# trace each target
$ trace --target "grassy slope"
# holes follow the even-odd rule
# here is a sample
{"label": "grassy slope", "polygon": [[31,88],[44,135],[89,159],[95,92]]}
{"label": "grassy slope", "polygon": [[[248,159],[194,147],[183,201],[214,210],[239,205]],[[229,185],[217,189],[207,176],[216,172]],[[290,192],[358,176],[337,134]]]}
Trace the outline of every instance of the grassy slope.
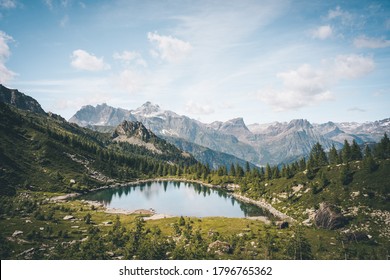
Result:
{"label": "grassy slope", "polygon": [[[103,183],[85,176],[86,170],[83,165],[70,159],[64,153],[76,154],[81,158],[90,159],[97,155],[88,150],[59,141],[48,135],[46,128],[69,135],[82,135],[88,142],[101,147],[107,139],[92,132],[66,123],[60,120],[19,111],[3,105],[0,111],[0,149],[1,161],[0,178],[4,192],[11,191],[15,184],[23,187],[33,185],[34,192],[19,192],[15,198],[1,197],[1,209],[0,227],[4,229],[1,235],[1,258],[51,258],[51,248],[62,242],[71,242],[91,235],[88,231],[90,227],[83,222],[83,217],[89,212],[92,216],[92,220],[101,230],[102,236],[109,231],[112,226],[102,226],[103,221],[114,220],[115,216],[96,211],[78,201],[72,201],[61,204],[48,203],[44,198],[54,194],[41,191],[65,191],[72,178],[81,184],[99,185]],[[351,217],[350,223],[342,230],[330,231],[308,227],[303,228],[304,236],[310,241],[313,258],[323,259],[356,258],[386,258],[390,250],[388,217],[389,209],[389,188],[390,160],[381,162],[378,170],[369,174],[362,169],[361,162],[351,163],[353,174],[353,181],[344,187],[340,182],[339,177],[341,166],[322,167],[312,180],[308,180],[305,174],[301,172],[290,179],[283,178],[249,185],[248,197],[259,198],[259,187],[265,193],[261,196],[270,202],[278,209],[301,221],[309,218],[306,209],[315,210],[320,202],[325,201],[341,206],[343,212]],[[241,244],[236,251],[215,258],[293,258],[285,250],[286,246],[291,243],[299,228],[295,225],[288,229],[280,230],[275,225],[267,226],[260,222],[242,219],[215,218],[191,219],[192,227],[200,231],[206,243],[214,241],[209,232],[218,232],[220,239],[232,243],[239,234]],[[165,235],[169,236],[173,234],[172,224],[177,222],[177,218],[146,222],[149,229],[158,226]],[[346,240],[344,230],[366,233],[373,237],[369,240]],[[135,224],[135,216],[120,215],[121,223],[130,230]],[[321,171],[330,182],[326,187],[320,188],[320,175]],[[73,221],[64,221],[63,216],[73,214],[79,220]],[[11,235],[18,229],[24,233],[15,239]],[[31,126],[30,121],[40,125],[40,130]],[[298,192],[292,188],[300,184],[304,185]],[[21,253],[32,248],[38,253]],[[269,245],[270,235],[272,240],[273,247]],[[317,185],[317,191],[313,192],[314,185]],[[220,180],[212,177],[210,181]]]}
{"label": "grassy slope", "polygon": [[[1,103],[0,108],[0,179],[2,183],[0,187],[0,194],[11,194],[15,192],[15,188],[23,188],[32,186],[34,190],[63,191],[71,191],[71,186],[75,190],[105,184],[104,176],[99,179],[91,175],[92,171],[117,179],[119,170],[126,169],[128,174],[122,176],[126,179],[145,177],[149,171],[141,169],[137,166],[142,162],[144,169],[149,165],[167,164],[167,162],[190,164],[195,162],[192,157],[184,156],[172,145],[165,145],[166,154],[156,155],[142,147],[126,145],[125,149],[121,145],[110,142],[110,135],[96,132],[70,124],[61,118],[31,113],[14,108]],[[132,166],[126,166],[119,157],[124,157],[135,164]],[[88,162],[89,170],[81,161]],[[102,155],[106,156],[102,159],[98,158]],[[68,155],[75,155],[73,159]],[[71,184],[71,180],[77,182]]]}

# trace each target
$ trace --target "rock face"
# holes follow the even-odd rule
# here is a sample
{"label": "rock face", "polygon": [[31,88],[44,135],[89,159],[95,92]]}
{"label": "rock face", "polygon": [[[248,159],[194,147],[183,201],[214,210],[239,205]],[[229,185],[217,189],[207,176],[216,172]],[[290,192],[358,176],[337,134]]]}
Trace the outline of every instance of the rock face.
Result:
{"label": "rock face", "polygon": [[[210,124],[206,124],[168,110],[164,110],[157,105],[147,102],[135,110],[128,110],[110,107],[106,104],[82,107],[69,121],[83,126],[94,125],[117,125],[124,120],[137,121],[141,122],[156,135],[164,138],[177,146],[179,145],[190,147],[186,143],[192,143],[222,153],[229,154],[239,159],[253,163],[257,165],[276,164],[295,161],[301,157],[309,154],[312,147],[319,142],[326,151],[334,144],[337,148],[341,148],[345,138],[349,141],[355,140],[359,143],[377,141],[377,138],[372,138],[373,135],[382,137],[384,132],[390,133],[390,120],[388,119],[382,121],[372,122],[363,125],[355,124],[341,124],[329,122],[324,124],[311,124],[308,120],[298,119],[287,122],[276,122],[268,124],[255,124],[247,126],[242,118],[237,118],[223,122],[217,121]],[[364,131],[364,136],[359,130]],[[211,161],[206,163],[213,165]]]}
{"label": "rock face", "polygon": [[340,212],[338,208],[334,206],[327,203],[321,203],[319,208],[317,212],[316,213],[314,220],[317,227],[331,230],[343,227],[347,224],[347,220]]}
{"label": "rock face", "polygon": [[36,113],[42,114],[46,114],[45,112],[37,101],[33,98],[22,93],[15,89],[11,89],[7,88],[0,84],[0,102],[6,103],[16,107],[20,109],[25,110]]}
{"label": "rock face", "polygon": [[135,122],[128,121],[124,121],[119,125],[118,125],[113,134],[113,138],[115,138],[122,135],[124,136],[131,137],[135,137],[143,141],[148,142],[153,138],[157,137],[141,123],[137,121]]}

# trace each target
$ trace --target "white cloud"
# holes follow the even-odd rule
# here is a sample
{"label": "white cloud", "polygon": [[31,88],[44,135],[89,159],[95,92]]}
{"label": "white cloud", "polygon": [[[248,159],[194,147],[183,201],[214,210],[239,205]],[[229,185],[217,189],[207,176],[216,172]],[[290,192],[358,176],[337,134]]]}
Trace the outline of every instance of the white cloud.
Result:
{"label": "white cloud", "polygon": [[367,57],[360,55],[350,54],[352,55],[340,55],[335,58],[333,68],[329,74],[333,73],[334,77],[336,81],[342,79],[354,79],[362,76],[372,71],[375,67],[375,63],[371,57]]}
{"label": "white cloud", "polygon": [[335,98],[331,92],[331,87],[342,80],[351,79],[355,79],[364,75],[370,72],[374,69],[375,65],[372,59],[373,58],[352,54],[350,55],[338,55],[329,65],[324,65],[319,69],[315,69],[307,64],[302,65],[295,70],[278,73],[277,77],[282,80],[283,87],[280,89],[271,88],[258,92],[258,96],[260,100],[270,105],[276,111],[287,111],[318,104]]}
{"label": "white cloud", "polygon": [[7,60],[11,53],[8,44],[8,42],[13,41],[13,38],[5,33],[1,31],[0,32],[0,83],[6,83],[11,80],[12,80],[15,75],[17,74],[7,68],[5,64],[6,60]]}
{"label": "white cloud", "polygon": [[373,38],[364,36],[360,36],[356,38],[355,37],[354,43],[353,41],[355,47],[360,48],[370,48],[374,49],[379,48],[385,48],[390,46],[390,40],[387,40],[383,37],[377,38]]}
{"label": "white cloud", "polygon": [[330,20],[337,19],[337,18],[341,19],[342,23],[344,24],[351,23],[353,19],[353,15],[350,13],[341,9],[340,6],[338,6],[333,10],[329,10],[328,13],[327,18]]}
{"label": "white cloud", "polygon": [[147,63],[146,62],[142,57],[140,53],[132,51],[124,51],[121,53],[117,53],[119,52],[114,53],[113,56],[114,59],[123,61],[128,64],[129,64],[134,61],[136,64],[145,67],[147,67]]}
{"label": "white cloud", "polygon": [[160,35],[156,32],[152,33],[150,31],[147,35],[150,42],[154,44],[155,48],[151,52],[153,56],[158,57],[169,62],[173,62],[176,63],[181,61],[188,56],[192,49],[191,43],[180,40],[171,36],[164,36]]}
{"label": "white cloud", "polygon": [[9,9],[16,8],[16,4],[17,4],[16,0],[0,0],[0,7],[2,8]]}
{"label": "white cloud", "polygon": [[333,32],[331,26],[327,25],[323,25],[311,31],[311,35],[313,38],[317,38],[323,40],[328,38],[332,36]]}
{"label": "white cloud", "polygon": [[79,49],[72,52],[71,59],[72,59],[71,64],[74,68],[81,70],[92,71],[99,71],[103,70],[110,69],[109,65],[104,63],[103,58],[103,57],[99,58],[83,50]]}
{"label": "white cloud", "polygon": [[315,70],[309,64],[304,64],[297,69],[288,72],[284,72],[277,74],[278,78],[282,79],[283,83],[283,87],[280,91],[272,88],[264,91],[259,92],[259,99],[270,105],[276,111],[284,111],[299,108],[316,104],[327,100],[331,100],[333,97],[327,88],[327,84],[329,83],[328,79],[322,71]]}
{"label": "white cloud", "polygon": [[185,109],[185,111],[190,114],[199,115],[206,115],[213,114],[215,111],[212,107],[208,105],[200,104],[191,100],[186,104]]}

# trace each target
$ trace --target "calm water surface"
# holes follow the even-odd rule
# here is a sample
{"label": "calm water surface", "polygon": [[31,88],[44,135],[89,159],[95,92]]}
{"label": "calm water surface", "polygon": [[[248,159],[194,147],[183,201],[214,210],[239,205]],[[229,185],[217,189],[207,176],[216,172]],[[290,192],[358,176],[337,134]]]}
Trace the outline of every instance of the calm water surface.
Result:
{"label": "calm water surface", "polygon": [[235,217],[260,216],[270,216],[266,211],[256,206],[238,201],[229,195],[226,191],[215,189],[192,183],[162,181],[164,182],[151,182],[117,188],[103,190],[91,193],[80,197],[82,199],[98,201],[103,203],[106,207],[130,210],[145,209],[153,209],[158,213],[160,213],[177,216],[190,216],[201,217],[212,216]]}

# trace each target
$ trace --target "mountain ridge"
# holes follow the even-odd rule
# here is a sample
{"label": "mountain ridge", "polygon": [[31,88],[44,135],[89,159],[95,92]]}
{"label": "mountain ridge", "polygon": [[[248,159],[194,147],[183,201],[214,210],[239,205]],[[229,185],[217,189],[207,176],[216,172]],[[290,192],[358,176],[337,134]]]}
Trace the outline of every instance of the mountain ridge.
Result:
{"label": "mountain ridge", "polygon": [[[116,124],[119,114],[124,119],[140,121],[149,129],[157,135],[170,138],[171,143],[178,142],[171,139],[176,138],[220,152],[230,154],[238,158],[256,165],[288,163],[308,154],[313,145],[318,141],[328,151],[334,144],[337,149],[341,148],[346,138],[350,143],[354,140],[360,144],[379,141],[385,132],[390,133],[390,120],[386,119],[373,122],[367,122],[363,124],[355,123],[354,124],[329,122],[324,124],[312,123],[304,119],[295,119],[288,122],[275,122],[268,124],[254,124],[246,125],[243,118],[238,117],[224,122],[218,121],[207,124],[176,113],[172,111],[162,109],[161,107],[148,101],[138,108],[131,110],[116,108],[106,105],[109,113],[98,112],[97,117],[82,118],[83,109],[79,110],[69,121],[83,126],[88,125],[109,125]],[[99,105],[93,108],[98,109]],[[89,121],[95,119],[99,121]]]}

